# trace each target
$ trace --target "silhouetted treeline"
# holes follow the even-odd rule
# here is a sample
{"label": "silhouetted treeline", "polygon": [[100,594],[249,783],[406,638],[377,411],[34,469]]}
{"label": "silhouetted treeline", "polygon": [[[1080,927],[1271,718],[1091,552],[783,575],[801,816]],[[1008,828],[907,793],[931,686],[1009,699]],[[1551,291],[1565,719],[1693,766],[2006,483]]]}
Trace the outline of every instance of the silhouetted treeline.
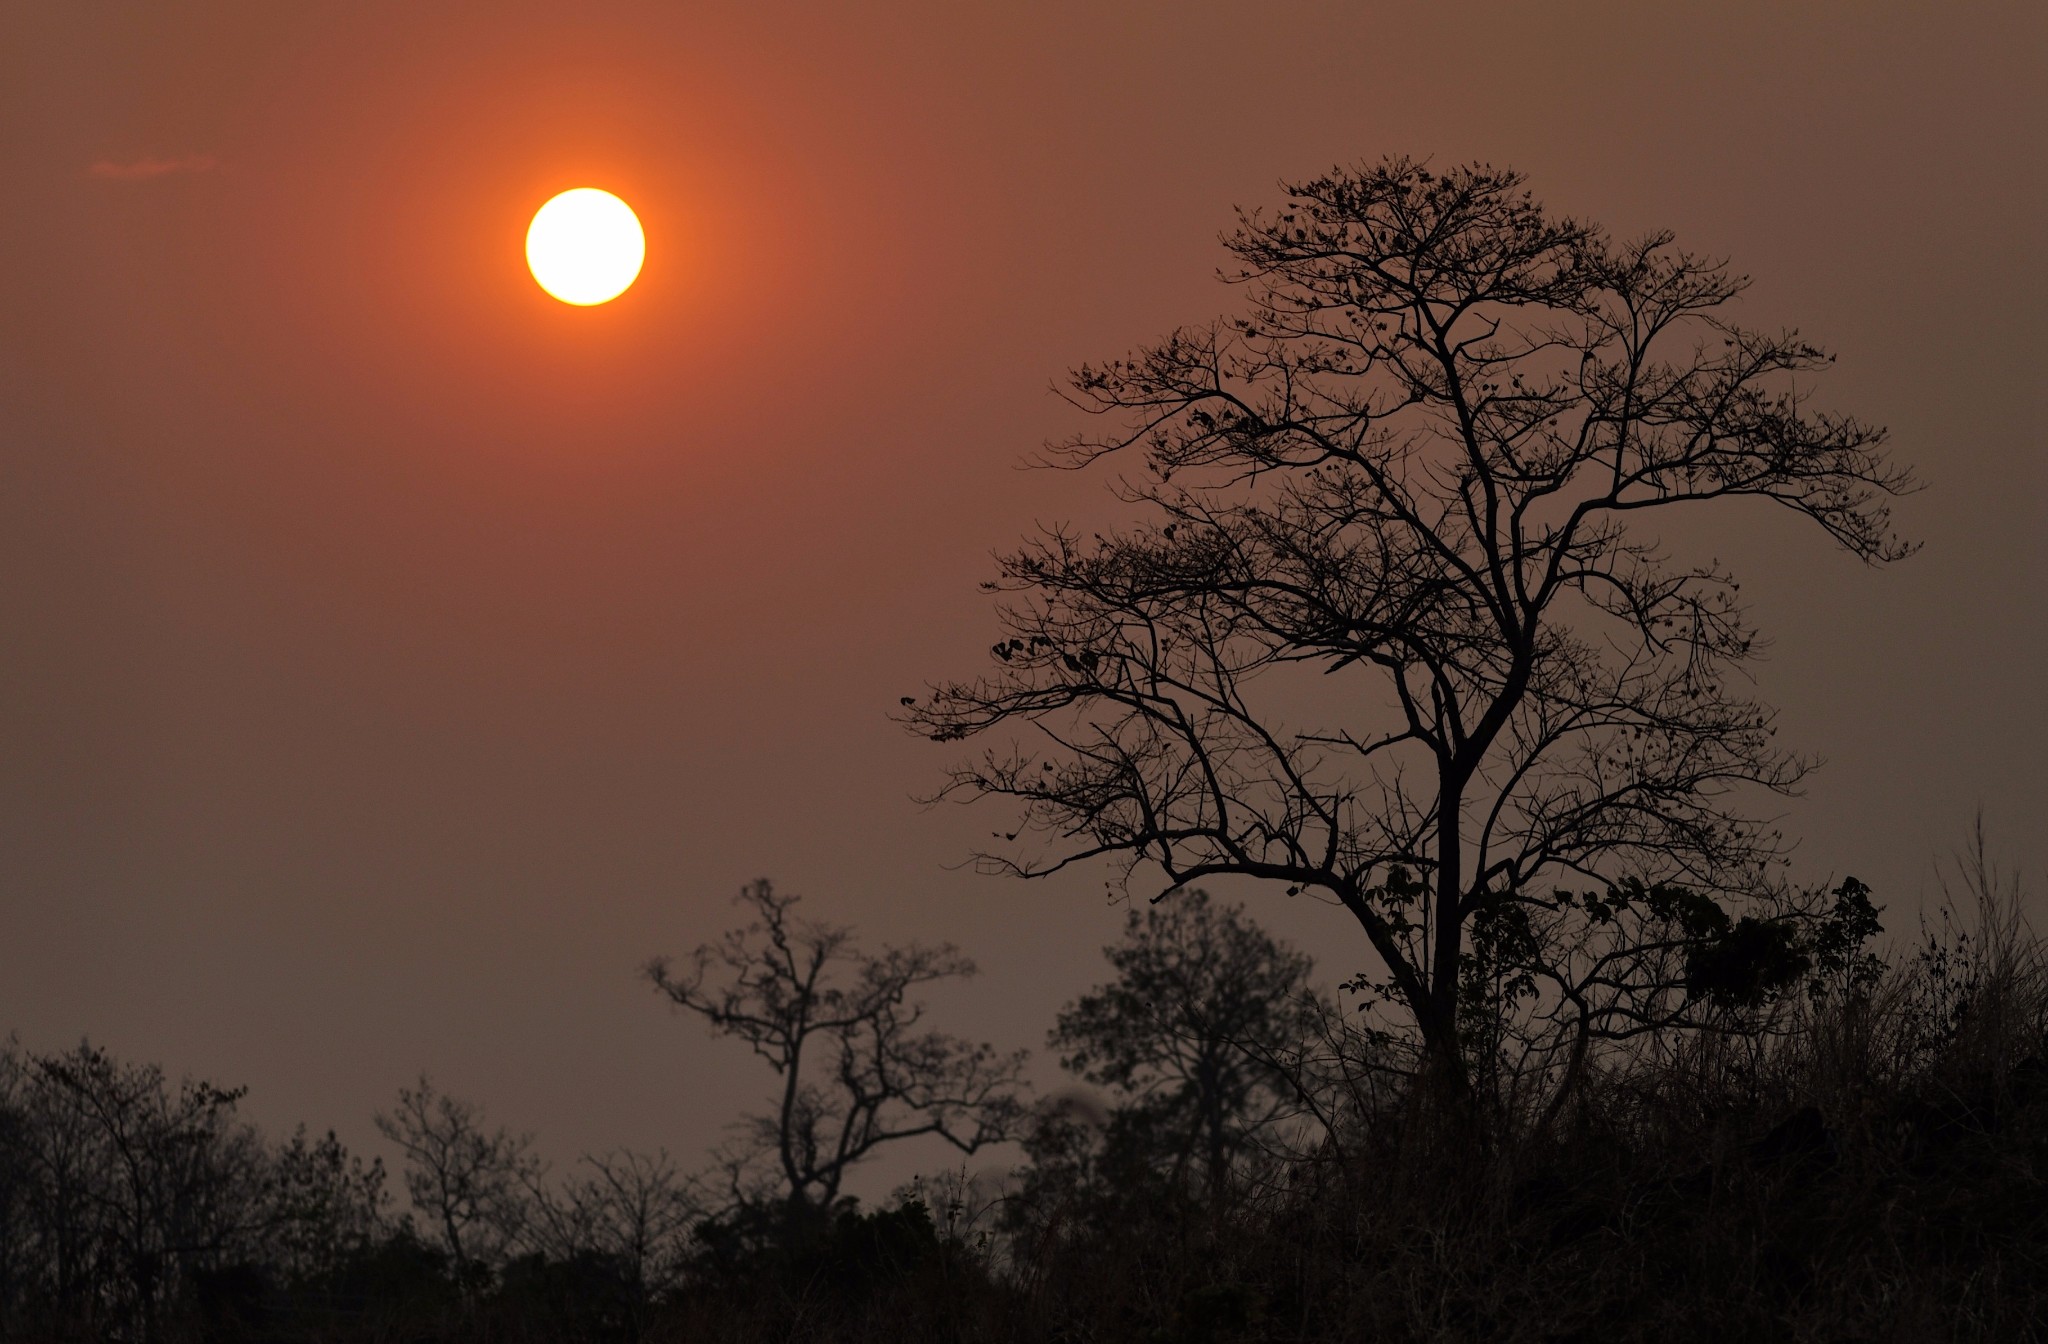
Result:
{"label": "silhouetted treeline", "polygon": [[[1980,852],[1965,892],[1913,946],[1695,1025],[1615,1043],[1577,1067],[1564,1100],[1474,1054],[1494,1104],[1471,1130],[1450,1129],[1415,1095],[1419,1043],[1313,986],[1310,963],[1234,909],[1197,892],[1135,913],[1109,956],[1112,979],[1068,1005],[1049,1035],[1084,1087],[1026,1106],[1006,1062],[1001,1110],[1028,1159],[1005,1176],[939,1174],[874,1210],[774,1180],[774,1114],[756,1118],[749,1160],[686,1174],[665,1155],[608,1154],[551,1174],[520,1136],[420,1080],[377,1120],[403,1158],[396,1182],[329,1135],[268,1139],[236,1116],[240,1091],[182,1081],[85,1045],[61,1054],[0,1050],[0,1335],[11,1340],[1352,1340],[2033,1339],[2048,1314],[2048,959]],[[887,967],[964,971],[952,952],[861,954],[841,929],[801,924],[765,885],[750,890],[782,945],[819,949],[814,994],[843,962],[866,984]],[[838,1104],[821,1082],[795,1133],[813,1135]],[[959,1045],[925,1062],[995,1057]],[[689,992],[718,997],[708,973]]]}

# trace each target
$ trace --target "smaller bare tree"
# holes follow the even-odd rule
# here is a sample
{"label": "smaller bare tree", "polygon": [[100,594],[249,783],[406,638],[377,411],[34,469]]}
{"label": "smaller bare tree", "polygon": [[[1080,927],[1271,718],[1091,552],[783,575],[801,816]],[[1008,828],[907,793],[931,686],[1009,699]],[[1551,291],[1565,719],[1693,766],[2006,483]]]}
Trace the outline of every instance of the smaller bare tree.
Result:
{"label": "smaller bare tree", "polygon": [[428,1224],[427,1235],[447,1254],[458,1281],[470,1287],[496,1269],[517,1247],[528,1221],[529,1191],[539,1182],[540,1161],[531,1151],[531,1136],[514,1134],[502,1127],[487,1130],[482,1109],[438,1092],[424,1074],[415,1086],[401,1089],[395,1111],[374,1117],[378,1130],[401,1149],[405,1159],[404,1184],[414,1212]]}
{"label": "smaller bare tree", "polygon": [[687,1262],[693,1227],[707,1215],[711,1203],[695,1178],[679,1168],[666,1150],[649,1153],[620,1150],[582,1157],[578,1173],[555,1190],[537,1185],[531,1190],[534,1224],[528,1240],[534,1248],[561,1261],[593,1251],[618,1263],[642,1300],[654,1299],[677,1283]]}
{"label": "smaller bare tree", "polygon": [[758,1204],[778,1195],[791,1216],[829,1207],[838,1199],[847,1171],[886,1144],[932,1135],[965,1154],[1014,1136],[1023,1114],[1022,1052],[1006,1053],[921,1026],[926,1008],[909,997],[923,985],[974,975],[975,965],[950,944],[860,950],[850,929],[800,918],[792,912],[800,897],[778,894],[765,878],[742,889],[735,902],[753,912],[752,923],[696,950],[683,971],[658,958],[644,972],[653,986],[679,1007],[704,1018],[716,1033],[745,1042],[783,1080],[772,1111],[743,1119],[738,1140],[723,1155],[731,1196],[736,1204]]}

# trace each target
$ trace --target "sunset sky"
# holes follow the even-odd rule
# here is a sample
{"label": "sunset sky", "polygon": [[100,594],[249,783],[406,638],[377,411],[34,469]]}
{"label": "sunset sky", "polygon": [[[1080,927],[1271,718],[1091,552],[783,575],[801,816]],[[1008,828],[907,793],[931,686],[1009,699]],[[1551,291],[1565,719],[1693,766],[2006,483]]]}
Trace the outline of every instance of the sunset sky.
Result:
{"label": "sunset sky", "polygon": [[[767,1084],[746,1056],[664,1010],[636,968],[718,934],[741,883],[763,875],[877,939],[956,940],[985,973],[943,999],[946,1026],[1035,1047],[1059,1004],[1091,984],[1121,916],[1092,869],[1025,886],[956,867],[1005,814],[917,805],[952,755],[889,722],[898,696],[980,667],[991,637],[990,556],[1042,521],[1119,519],[1102,475],[1019,471],[1031,449],[1076,427],[1051,381],[1237,302],[1214,277],[1232,207],[1278,201],[1278,182],[1393,153],[1518,167],[1544,202],[1627,236],[1661,226],[1755,277],[1740,320],[1797,327],[1840,354],[1819,401],[1881,423],[1929,488],[1898,509],[1922,555],[1870,572],[1781,514],[1732,508],[1713,539],[1774,647],[1760,674],[1789,741],[1827,762],[1786,816],[1802,879],[1859,875],[1905,930],[1981,804],[1996,849],[2042,891],[2048,852],[2043,356],[2048,350],[2048,11],[2038,4],[1874,4],[684,3],[680,0],[172,4],[0,0],[0,793],[0,1029],[47,1050],[87,1037],[125,1057],[252,1088],[244,1111],[270,1128],[305,1121],[371,1147],[370,1115],[422,1069],[563,1158],[617,1143],[697,1155]],[[557,304],[526,274],[522,238],[540,203],[577,185],[620,194],[646,226],[646,270],[620,301],[588,310]],[[1273,896],[1256,907],[1339,976],[1364,952],[1349,916]]]}

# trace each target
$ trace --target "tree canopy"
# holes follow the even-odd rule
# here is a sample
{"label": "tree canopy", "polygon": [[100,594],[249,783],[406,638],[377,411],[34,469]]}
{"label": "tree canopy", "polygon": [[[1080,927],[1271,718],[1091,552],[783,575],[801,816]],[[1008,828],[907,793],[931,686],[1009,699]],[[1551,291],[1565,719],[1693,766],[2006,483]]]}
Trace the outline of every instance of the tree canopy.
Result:
{"label": "tree canopy", "polygon": [[[1014,733],[950,774],[947,795],[1007,799],[1020,808],[1023,845],[981,856],[989,868],[1032,876],[1106,858],[1124,884],[1149,873],[1163,892],[1222,875],[1263,879],[1340,903],[1364,931],[1384,993],[1407,1008],[1445,1073],[1461,1086],[1459,1001],[1477,926],[1515,966],[1507,978],[1583,1028],[1668,1012],[1681,980],[1616,981],[1672,923],[1625,893],[1685,889],[1752,903],[1779,922],[1810,913],[1773,872],[1786,847],[1754,800],[1793,791],[1813,763],[1777,743],[1773,710],[1744,693],[1745,667],[1762,648],[1725,565],[1669,553],[1648,527],[1672,511],[1749,500],[1782,507],[1873,566],[1907,556],[1887,504],[1913,481],[1886,457],[1884,430],[1814,405],[1810,385],[1834,357],[1793,331],[1753,331],[1726,314],[1748,280],[1660,232],[1626,243],[1538,204],[1515,172],[1391,159],[1293,184],[1280,209],[1243,211],[1225,242],[1247,310],[1071,374],[1069,398],[1107,426],[1049,447],[1050,464],[1124,463],[1116,488],[1142,515],[1129,528],[1088,538],[1054,527],[1000,559],[1001,631],[985,675],[937,684],[904,711],[911,729],[941,742]],[[1601,915],[1571,893],[1602,892]]]}
{"label": "tree canopy", "polygon": [[1296,1091],[1272,1061],[1298,1049],[1313,1014],[1310,959],[1268,935],[1237,906],[1218,903],[1198,888],[1175,902],[1130,910],[1121,940],[1103,949],[1115,977],[1064,1006],[1048,1039],[1067,1069],[1124,1097],[1124,1110],[1137,1113],[1159,1134],[1176,1175],[1197,1172],[1212,1195],[1222,1184],[1233,1160],[1252,1143],[1261,1128],[1293,1111]]}

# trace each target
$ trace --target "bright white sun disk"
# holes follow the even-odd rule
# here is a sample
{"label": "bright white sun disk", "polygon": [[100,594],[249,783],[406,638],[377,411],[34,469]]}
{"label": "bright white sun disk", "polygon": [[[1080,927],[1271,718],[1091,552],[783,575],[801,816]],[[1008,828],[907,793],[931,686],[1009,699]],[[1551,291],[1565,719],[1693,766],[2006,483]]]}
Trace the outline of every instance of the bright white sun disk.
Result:
{"label": "bright white sun disk", "polygon": [[617,196],[597,188],[577,188],[553,197],[537,211],[527,233],[526,254],[535,281],[550,295],[571,305],[588,306],[609,302],[629,288],[641,271],[645,255],[645,236],[635,213]]}

